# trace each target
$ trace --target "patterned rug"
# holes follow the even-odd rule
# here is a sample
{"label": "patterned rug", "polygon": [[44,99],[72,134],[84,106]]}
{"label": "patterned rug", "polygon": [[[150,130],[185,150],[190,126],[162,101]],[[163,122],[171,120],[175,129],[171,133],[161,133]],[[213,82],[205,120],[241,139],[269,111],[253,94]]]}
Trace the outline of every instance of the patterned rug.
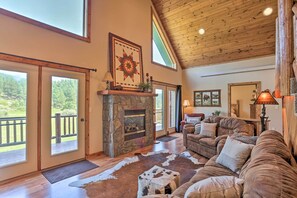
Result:
{"label": "patterned rug", "polygon": [[200,162],[197,158],[192,157],[190,153],[186,152],[179,154],[171,154],[166,150],[164,151],[156,152],[152,152],[144,155],[140,155],[129,158],[126,158],[112,168],[92,177],[77,181],[70,184],[69,185],[73,187],[79,187],[84,188],[87,192],[88,197],[92,198],[107,197],[117,198],[128,197],[130,198],[137,197],[138,181],[138,176],[144,172],[150,169],[155,165],[171,170],[175,171],[180,173],[180,185],[190,180],[194,175],[199,168],[203,167],[204,164]]}

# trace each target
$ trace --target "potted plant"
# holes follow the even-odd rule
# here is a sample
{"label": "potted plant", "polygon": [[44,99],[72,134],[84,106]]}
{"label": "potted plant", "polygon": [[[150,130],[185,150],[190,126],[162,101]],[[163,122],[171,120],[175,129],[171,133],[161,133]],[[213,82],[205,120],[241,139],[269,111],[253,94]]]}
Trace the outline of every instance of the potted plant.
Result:
{"label": "potted plant", "polygon": [[151,84],[149,83],[147,83],[141,82],[138,86],[140,90],[140,91],[144,92],[148,92],[151,88]]}
{"label": "potted plant", "polygon": [[221,112],[222,111],[216,110],[212,113],[212,115],[217,116],[219,116]]}

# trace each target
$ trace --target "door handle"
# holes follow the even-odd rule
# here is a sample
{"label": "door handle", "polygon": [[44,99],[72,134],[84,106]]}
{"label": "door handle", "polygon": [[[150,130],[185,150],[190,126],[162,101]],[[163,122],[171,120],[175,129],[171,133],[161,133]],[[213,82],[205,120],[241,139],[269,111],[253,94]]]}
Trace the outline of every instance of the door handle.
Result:
{"label": "door handle", "polygon": [[83,122],[86,120],[83,118],[81,118],[80,121]]}

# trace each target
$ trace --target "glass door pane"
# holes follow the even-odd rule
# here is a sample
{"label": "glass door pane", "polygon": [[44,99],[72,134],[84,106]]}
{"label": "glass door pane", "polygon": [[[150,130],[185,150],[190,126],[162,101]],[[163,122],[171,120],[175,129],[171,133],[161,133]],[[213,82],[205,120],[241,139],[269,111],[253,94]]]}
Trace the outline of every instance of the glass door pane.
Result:
{"label": "glass door pane", "polygon": [[26,151],[26,146],[27,144],[26,139],[27,135],[26,124],[26,118],[27,88],[27,73],[3,70],[0,70],[0,167],[19,163],[27,160]]}
{"label": "glass door pane", "polygon": [[170,90],[169,88],[168,93],[168,128],[175,128],[175,122],[176,106],[176,91],[174,90]]}
{"label": "glass door pane", "polygon": [[37,171],[37,123],[38,85],[38,67],[24,64],[0,60],[0,182],[12,178],[32,172]]}
{"label": "glass door pane", "polygon": [[155,100],[155,106],[156,122],[156,132],[164,130],[164,90],[162,89],[155,89],[155,93],[158,94],[158,95]]}
{"label": "glass door pane", "polygon": [[78,80],[69,78],[62,77],[52,76],[52,93],[51,116],[51,154],[53,155],[71,151],[78,149],[78,124],[77,120],[78,110]]}
{"label": "glass door pane", "polygon": [[42,156],[41,163],[41,169],[44,169],[62,164],[81,159],[85,157],[85,121],[84,123],[85,115],[85,73],[74,72],[50,68],[43,68],[42,73],[42,88],[41,127],[41,152]]}

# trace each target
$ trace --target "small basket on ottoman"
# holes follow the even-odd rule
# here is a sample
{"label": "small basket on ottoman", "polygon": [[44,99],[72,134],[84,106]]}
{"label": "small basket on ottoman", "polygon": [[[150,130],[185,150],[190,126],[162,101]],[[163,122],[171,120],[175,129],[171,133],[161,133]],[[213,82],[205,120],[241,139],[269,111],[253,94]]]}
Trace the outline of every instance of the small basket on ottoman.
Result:
{"label": "small basket on ottoman", "polygon": [[180,174],[177,172],[160,167],[155,165],[155,166],[150,169],[150,170],[146,171],[138,177],[138,189],[137,198],[141,198],[141,197],[146,195],[165,194],[171,194],[178,186],[179,188],[180,178]]}

